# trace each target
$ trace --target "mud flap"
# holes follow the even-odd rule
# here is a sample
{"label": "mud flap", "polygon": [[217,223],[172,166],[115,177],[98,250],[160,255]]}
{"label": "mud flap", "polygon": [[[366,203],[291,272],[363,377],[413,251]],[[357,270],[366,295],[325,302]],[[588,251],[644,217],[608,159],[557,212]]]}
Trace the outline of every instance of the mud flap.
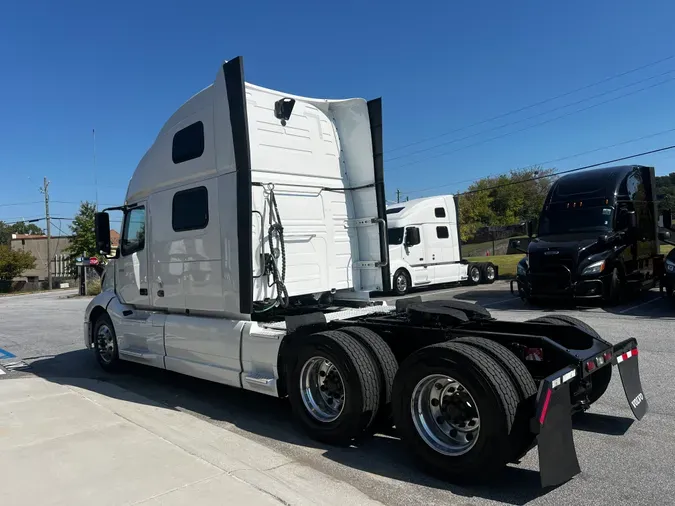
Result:
{"label": "mud flap", "polygon": [[562,370],[541,381],[537,398],[537,405],[536,416],[532,421],[532,431],[538,434],[538,449],[541,485],[543,487],[557,486],[570,480],[581,471],[574,444],[571,412],[572,408],[569,383],[576,375],[576,370],[570,367]]}
{"label": "mud flap", "polygon": [[642,388],[639,371],[637,341],[633,337],[614,346],[613,361],[618,367],[627,400],[634,415],[637,420],[641,420],[647,412],[648,408],[647,400]]}

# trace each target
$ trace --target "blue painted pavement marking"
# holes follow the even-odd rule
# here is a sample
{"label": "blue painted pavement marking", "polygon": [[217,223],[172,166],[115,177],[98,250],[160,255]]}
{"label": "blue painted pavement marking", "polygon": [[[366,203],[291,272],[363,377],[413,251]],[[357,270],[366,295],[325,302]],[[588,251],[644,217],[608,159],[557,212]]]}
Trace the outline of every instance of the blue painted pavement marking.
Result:
{"label": "blue painted pavement marking", "polygon": [[0,349],[0,359],[16,358],[15,357],[15,355],[1,348]]}

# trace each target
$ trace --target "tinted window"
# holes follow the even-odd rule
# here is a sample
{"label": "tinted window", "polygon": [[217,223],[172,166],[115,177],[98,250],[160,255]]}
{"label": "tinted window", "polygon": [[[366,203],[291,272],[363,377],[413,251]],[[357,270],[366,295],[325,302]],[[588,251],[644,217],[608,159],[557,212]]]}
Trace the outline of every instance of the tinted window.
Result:
{"label": "tinted window", "polygon": [[404,209],[403,207],[396,207],[398,208],[394,208],[388,209],[386,210],[386,214],[394,214],[398,213]]}
{"label": "tinted window", "polygon": [[145,211],[144,207],[140,207],[132,209],[128,212],[125,219],[121,248],[121,254],[125,256],[144,249],[145,239]]}
{"label": "tinted window", "polygon": [[201,121],[193,124],[177,132],[173,137],[172,152],[173,163],[178,164],[193,159],[198,158],[204,153],[204,127]]}
{"label": "tinted window", "polygon": [[437,238],[442,239],[450,238],[449,237],[449,232],[447,227],[445,226],[438,226],[440,227],[436,227]]}
{"label": "tinted window", "polygon": [[437,207],[439,208],[435,208],[434,213],[435,211],[435,216],[438,218],[442,218],[446,217],[446,213],[444,208],[442,207]]}
{"label": "tinted window", "polygon": [[208,203],[208,192],[204,186],[177,192],[174,196],[172,206],[172,226],[174,231],[178,232],[205,228],[209,222]]}
{"label": "tinted window", "polygon": [[401,226],[397,228],[388,228],[388,244],[393,245],[398,245],[403,243],[404,230]]}

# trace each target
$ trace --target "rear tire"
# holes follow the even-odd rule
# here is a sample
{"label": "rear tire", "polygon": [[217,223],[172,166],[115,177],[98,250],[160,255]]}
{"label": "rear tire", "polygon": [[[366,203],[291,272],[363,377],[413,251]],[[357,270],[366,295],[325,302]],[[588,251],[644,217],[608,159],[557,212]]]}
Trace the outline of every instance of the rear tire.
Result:
{"label": "rear tire", "polygon": [[374,431],[380,429],[390,429],[393,425],[393,419],[391,401],[394,380],[398,369],[398,362],[390,347],[377,333],[369,329],[361,327],[345,327],[340,330],[358,340],[370,353],[372,358],[378,366],[378,371],[380,375],[381,393],[379,408],[376,418],[370,428]]}
{"label": "rear tire", "polygon": [[525,365],[514,353],[504,346],[496,342],[483,338],[470,336],[458,338],[454,342],[465,343],[483,351],[496,361],[508,375],[520,394],[518,407],[513,428],[510,435],[512,451],[510,462],[519,460],[530,450],[535,446],[536,436],[530,431],[529,420],[534,414],[534,398],[537,393],[537,387],[532,376]]}
{"label": "rear tire", "polygon": [[[494,359],[482,351],[466,344],[454,342],[447,342],[422,348],[411,355],[401,364],[394,385],[393,405],[397,431],[410,451],[427,471],[444,479],[459,482],[474,482],[493,477],[494,473],[501,471],[510,459],[512,451],[509,435],[515,419],[518,400],[518,393],[507,374]],[[467,395],[471,396],[467,404],[470,411],[473,406],[478,414],[478,421],[471,417],[473,412],[462,415],[467,422],[452,422],[444,410],[441,417],[434,418],[434,409],[438,410],[439,402],[433,395],[440,395],[444,404],[447,396]],[[472,420],[478,426],[477,433],[469,441],[467,433]],[[453,443],[462,433],[467,441],[464,446]],[[465,411],[463,399],[458,405]],[[463,388],[455,387],[457,383]]]}
{"label": "rear tire", "polygon": [[394,274],[393,290],[395,294],[401,296],[406,294],[409,292],[411,285],[411,279],[409,273],[404,269],[400,269]]}
{"label": "rear tire", "polygon": [[381,396],[380,373],[370,353],[352,336],[340,331],[326,331],[303,337],[292,343],[288,355],[287,389],[292,410],[296,419],[306,433],[313,439],[330,444],[346,445],[363,436],[377,414]]}
{"label": "rear tire", "polygon": [[[613,368],[610,364],[601,368],[591,376],[591,388],[587,395],[590,406],[603,396],[611,381]],[[565,315],[551,315],[528,320],[531,322],[537,322],[573,326],[585,332],[595,338],[602,339],[598,333],[590,326],[584,322],[576,318]]]}
{"label": "rear tire", "polygon": [[486,284],[493,284],[496,279],[496,269],[493,263],[487,262],[481,266],[481,283]]}
{"label": "rear tire", "polygon": [[480,283],[482,275],[480,266],[477,264],[469,264],[467,272],[468,276],[468,285],[476,285]]}

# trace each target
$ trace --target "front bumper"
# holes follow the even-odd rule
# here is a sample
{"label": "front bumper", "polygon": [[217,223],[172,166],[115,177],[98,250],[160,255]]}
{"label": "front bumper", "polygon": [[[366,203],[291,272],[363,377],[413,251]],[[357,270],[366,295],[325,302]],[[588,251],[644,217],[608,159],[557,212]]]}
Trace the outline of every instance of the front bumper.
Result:
{"label": "front bumper", "polygon": [[[582,364],[576,367],[567,367],[553,374],[541,381],[536,401],[536,414],[531,423],[531,429],[537,436],[541,481],[542,487],[556,486],[569,480],[581,472],[574,444],[572,420],[572,407],[570,386],[574,377],[593,376],[584,369]],[[635,418],[640,421],[647,412],[648,406],[642,387],[639,372],[637,342],[633,337],[607,349],[604,353],[611,350],[612,356],[611,363],[606,363],[593,372],[597,372],[602,367],[618,367],[626,397]]]}
{"label": "front bumper", "polygon": [[529,273],[525,276],[519,276],[510,282],[511,293],[515,295],[514,282],[517,286],[517,293],[521,298],[558,299],[588,300],[601,299],[607,294],[609,275],[602,276],[597,278],[587,278],[573,279],[569,273],[562,275],[538,274],[534,275]]}

